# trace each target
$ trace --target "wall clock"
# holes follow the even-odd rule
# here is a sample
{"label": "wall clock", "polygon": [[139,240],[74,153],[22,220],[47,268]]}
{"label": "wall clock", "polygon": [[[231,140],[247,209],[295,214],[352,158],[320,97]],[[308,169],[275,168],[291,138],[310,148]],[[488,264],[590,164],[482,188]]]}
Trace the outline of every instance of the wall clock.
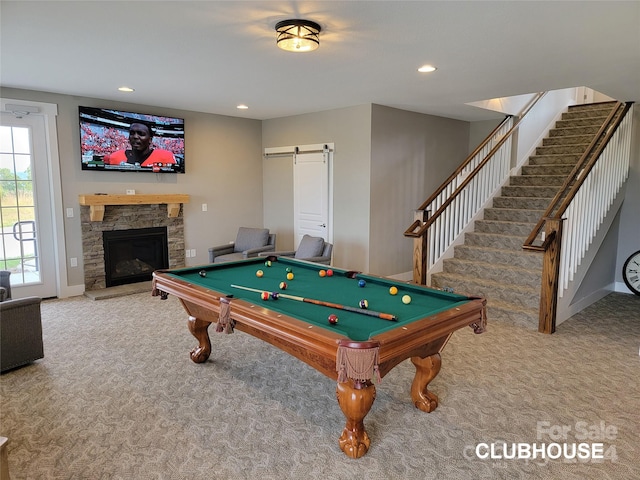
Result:
{"label": "wall clock", "polygon": [[630,290],[637,295],[640,295],[640,251],[637,251],[628,258],[624,264],[622,271],[623,280]]}

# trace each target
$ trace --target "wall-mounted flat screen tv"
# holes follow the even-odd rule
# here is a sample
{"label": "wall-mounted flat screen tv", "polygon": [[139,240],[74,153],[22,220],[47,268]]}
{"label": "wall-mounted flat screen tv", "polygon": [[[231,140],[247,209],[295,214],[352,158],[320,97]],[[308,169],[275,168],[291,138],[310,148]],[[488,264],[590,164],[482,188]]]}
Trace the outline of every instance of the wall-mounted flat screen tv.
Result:
{"label": "wall-mounted flat screen tv", "polygon": [[185,173],[184,134],[184,119],[107,109],[79,106],[79,120],[81,140],[81,162],[83,170],[102,171],[129,172],[133,171],[161,173]]}

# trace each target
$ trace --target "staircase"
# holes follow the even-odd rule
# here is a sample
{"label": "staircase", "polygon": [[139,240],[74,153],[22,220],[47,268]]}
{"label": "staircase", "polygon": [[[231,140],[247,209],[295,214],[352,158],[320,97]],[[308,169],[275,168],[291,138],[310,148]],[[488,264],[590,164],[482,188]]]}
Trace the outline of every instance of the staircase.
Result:
{"label": "staircase", "polygon": [[493,207],[484,209],[484,219],[475,222],[473,233],[465,233],[464,244],[454,247],[454,257],[444,260],[442,272],[431,274],[431,286],[483,296],[487,299],[488,317],[491,321],[501,321],[533,329],[538,329],[542,266],[542,253],[522,250],[523,244],[575,165],[587,148],[613,108],[615,103],[600,103],[588,105],[572,106],[562,117],[530,158],[527,165],[523,167],[520,175],[510,177],[509,185],[502,188],[500,196],[493,199]]}

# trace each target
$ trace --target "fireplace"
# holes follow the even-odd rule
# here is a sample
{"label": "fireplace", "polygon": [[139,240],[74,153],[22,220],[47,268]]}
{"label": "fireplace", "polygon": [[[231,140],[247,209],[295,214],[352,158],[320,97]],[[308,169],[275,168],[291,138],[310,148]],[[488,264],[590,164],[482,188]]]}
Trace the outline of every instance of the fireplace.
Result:
{"label": "fireplace", "polygon": [[121,285],[151,280],[153,271],[159,269],[167,269],[169,265],[167,227],[153,227],[149,228],[102,231],[104,252],[105,278],[106,287]]}
{"label": "fireplace", "polygon": [[[185,263],[185,247],[183,213],[181,207],[176,215],[168,215],[167,206],[160,204],[128,204],[108,205],[105,210],[101,221],[92,219],[90,207],[81,202],[81,220],[85,289],[89,291],[98,290],[106,288],[105,267],[105,253],[103,243],[103,233],[109,231],[121,231],[162,227],[167,230],[168,244],[169,269],[183,267]],[[137,195],[122,195],[117,198],[136,199]],[[106,195],[97,197],[101,199],[113,197]]]}

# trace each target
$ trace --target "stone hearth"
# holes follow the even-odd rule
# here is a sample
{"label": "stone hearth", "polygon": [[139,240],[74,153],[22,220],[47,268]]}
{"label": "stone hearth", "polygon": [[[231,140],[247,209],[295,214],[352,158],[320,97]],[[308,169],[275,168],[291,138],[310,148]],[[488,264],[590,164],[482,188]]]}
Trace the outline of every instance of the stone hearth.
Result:
{"label": "stone hearth", "polygon": [[103,240],[102,241],[102,231],[121,230],[154,227],[167,227],[168,243],[169,268],[177,268],[185,265],[184,226],[182,208],[177,216],[168,218],[166,205],[158,204],[135,204],[133,205],[111,205],[105,211],[102,221],[90,221],[90,206],[81,206],[81,220],[85,289],[89,291],[106,288]]}

